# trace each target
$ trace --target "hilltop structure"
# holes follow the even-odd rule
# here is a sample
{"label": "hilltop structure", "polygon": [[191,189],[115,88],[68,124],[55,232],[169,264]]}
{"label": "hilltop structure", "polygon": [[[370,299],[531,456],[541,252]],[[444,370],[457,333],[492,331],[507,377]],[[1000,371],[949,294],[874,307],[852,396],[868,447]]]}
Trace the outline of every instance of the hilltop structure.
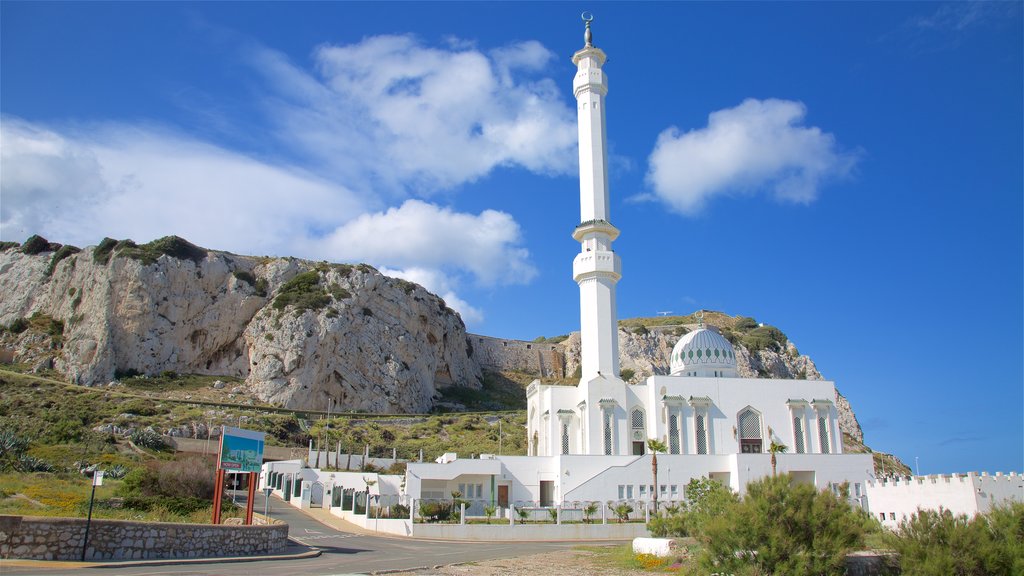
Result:
{"label": "hilltop structure", "polygon": [[[629,385],[620,378],[615,287],[622,275],[620,258],[611,247],[620,232],[611,222],[607,170],[605,99],[608,91],[604,52],[593,44],[591,28],[587,21],[584,47],[571,58],[578,68],[573,83],[578,111],[581,221],[572,234],[582,247],[573,262],[573,277],[580,287],[581,339],[581,378],[577,386],[546,385],[537,380],[527,387],[529,452],[527,457],[488,456],[466,461],[447,456],[443,463],[409,465],[406,490],[414,498],[443,498],[456,489],[504,508],[517,501],[535,502],[544,507],[572,501],[643,500],[675,501],[683,497],[682,489],[692,477],[713,477],[741,493],[748,482],[772,473],[769,445],[786,445],[788,453],[777,456],[777,470],[820,488],[849,483],[853,498],[861,497],[863,482],[874,473],[870,454],[844,454],[837,419],[835,386],[829,381],[738,378],[733,346],[713,328],[704,326],[683,336],[672,351],[670,376],[651,376],[641,385]],[[664,442],[668,452],[659,459],[660,471],[657,485],[652,483],[648,438]]]}

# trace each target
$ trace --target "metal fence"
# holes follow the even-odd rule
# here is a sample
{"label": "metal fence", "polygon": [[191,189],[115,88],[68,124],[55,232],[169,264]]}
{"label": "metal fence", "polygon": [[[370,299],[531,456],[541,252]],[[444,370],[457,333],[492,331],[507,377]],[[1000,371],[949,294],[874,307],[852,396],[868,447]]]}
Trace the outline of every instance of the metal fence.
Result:
{"label": "metal fence", "polygon": [[456,498],[427,498],[414,501],[414,523],[461,523],[558,524],[585,523],[646,522],[654,514],[650,502],[635,500],[609,501],[577,501],[565,502],[559,505],[543,505],[538,501],[514,501],[507,507],[500,507],[488,500]]}

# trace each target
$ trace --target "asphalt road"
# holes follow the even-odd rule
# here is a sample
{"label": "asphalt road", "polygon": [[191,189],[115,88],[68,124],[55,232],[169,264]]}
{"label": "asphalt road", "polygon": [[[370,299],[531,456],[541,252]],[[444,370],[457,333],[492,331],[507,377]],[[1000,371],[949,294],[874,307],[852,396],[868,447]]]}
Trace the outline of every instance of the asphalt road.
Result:
{"label": "asphalt road", "polygon": [[[233,576],[244,575],[321,575],[365,574],[386,570],[402,570],[421,567],[513,557],[573,547],[578,542],[536,542],[530,543],[433,541],[360,535],[338,531],[317,521],[291,506],[273,497],[270,512],[272,517],[289,523],[289,537],[301,544],[322,549],[322,555],[314,558],[233,563],[210,563],[135,567],[95,568],[79,568],[72,570],[66,567],[26,568],[0,565],[0,575],[66,575],[70,573],[88,575],[152,576],[175,575]],[[255,509],[263,511],[264,496],[257,493]],[[306,549],[302,545],[289,546],[289,554]]]}

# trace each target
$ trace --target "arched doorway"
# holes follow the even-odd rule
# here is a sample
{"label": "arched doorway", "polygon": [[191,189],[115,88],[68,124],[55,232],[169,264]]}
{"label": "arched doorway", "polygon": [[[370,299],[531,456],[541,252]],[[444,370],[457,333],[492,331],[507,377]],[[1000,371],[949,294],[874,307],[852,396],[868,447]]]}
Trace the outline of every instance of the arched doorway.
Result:
{"label": "arched doorway", "polygon": [[323,508],[324,490],[324,485],[318,481],[312,484],[310,494],[310,508]]}

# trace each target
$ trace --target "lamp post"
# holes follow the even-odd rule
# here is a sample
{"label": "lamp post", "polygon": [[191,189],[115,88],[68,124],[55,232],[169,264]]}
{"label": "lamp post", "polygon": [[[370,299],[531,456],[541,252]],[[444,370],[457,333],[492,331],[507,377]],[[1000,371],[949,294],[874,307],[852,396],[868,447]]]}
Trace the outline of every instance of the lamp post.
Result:
{"label": "lamp post", "polygon": [[915,455],[915,463],[916,475],[920,477],[919,461],[919,457]]}

